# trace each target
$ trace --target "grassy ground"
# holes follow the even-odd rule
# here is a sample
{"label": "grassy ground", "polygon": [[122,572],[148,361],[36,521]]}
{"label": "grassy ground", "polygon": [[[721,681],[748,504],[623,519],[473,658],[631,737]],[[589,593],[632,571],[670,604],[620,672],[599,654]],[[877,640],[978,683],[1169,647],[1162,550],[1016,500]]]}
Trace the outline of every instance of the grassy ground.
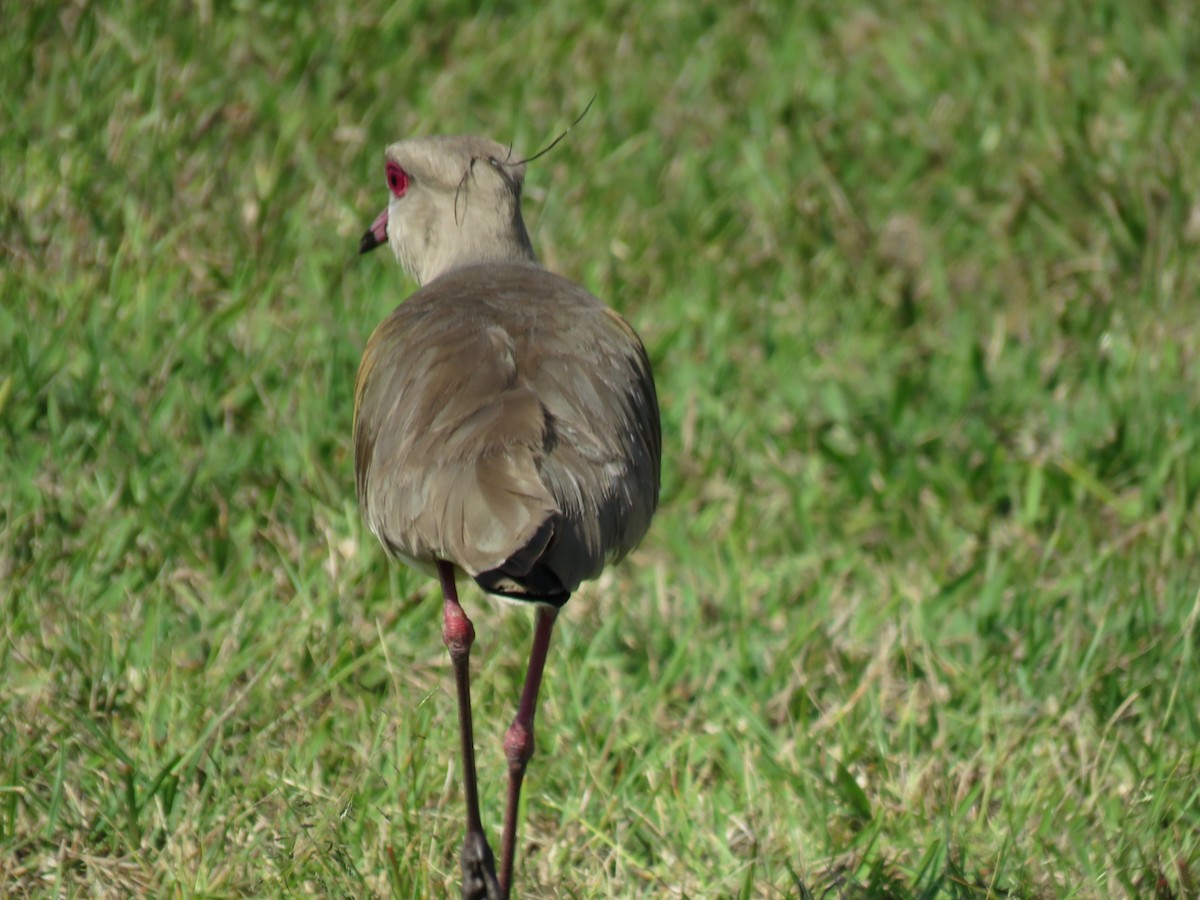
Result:
{"label": "grassy ground", "polygon": [[[666,453],[661,514],[640,552],[573,600],[553,646],[527,796],[517,883],[527,897],[728,896],[1195,897],[1200,889],[1200,24],[1190,2],[748,4],[507,2],[381,5],[340,0],[313,12],[286,4],[4,3],[0,57],[0,892],[6,896],[447,896],[456,890],[461,818],[453,701],[434,584],[388,564],[357,516],[348,443],[354,370],[368,332],[411,288],[384,254],[357,259],[356,239],[384,202],[381,147],[402,135],[470,130],[537,150],[597,95],[586,120],[528,173],[527,218],[544,261],[614,302],[640,329],[657,367]],[[502,796],[501,734],[514,708],[531,618],[471,594],[484,818],[497,834]]]}

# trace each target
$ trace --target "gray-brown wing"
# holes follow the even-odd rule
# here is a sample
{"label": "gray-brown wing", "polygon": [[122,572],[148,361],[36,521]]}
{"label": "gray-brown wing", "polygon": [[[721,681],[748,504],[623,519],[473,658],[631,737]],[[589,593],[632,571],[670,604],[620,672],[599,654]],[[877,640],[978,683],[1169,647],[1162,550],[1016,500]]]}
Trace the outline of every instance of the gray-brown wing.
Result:
{"label": "gray-brown wing", "polygon": [[644,348],[631,327],[614,312],[597,303],[597,307],[572,310],[573,322],[564,324],[561,350],[543,356],[530,380],[545,413],[549,440],[539,468],[560,512],[555,518],[555,534],[541,562],[554,571],[569,592],[582,581],[597,577],[605,564],[623,558],[645,535],[658,502],[661,450],[659,412],[653,378]]}
{"label": "gray-brown wing", "polygon": [[465,315],[435,296],[422,300],[419,296],[395,311],[371,336],[360,367],[355,394],[355,460],[357,491],[366,522],[388,550],[417,564],[449,559],[472,575],[494,568],[531,541],[556,507],[536,468],[540,437],[546,430],[541,406],[530,389],[516,379],[515,351],[505,330]]}

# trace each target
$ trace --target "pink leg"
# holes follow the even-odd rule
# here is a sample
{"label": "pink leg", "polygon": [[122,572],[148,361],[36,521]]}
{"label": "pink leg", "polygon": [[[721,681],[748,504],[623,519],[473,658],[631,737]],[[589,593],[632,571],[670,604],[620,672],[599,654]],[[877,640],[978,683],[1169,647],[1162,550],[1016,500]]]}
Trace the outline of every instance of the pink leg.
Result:
{"label": "pink leg", "polygon": [[557,614],[557,608],[539,606],[534,637],[527,674],[517,713],[504,738],[505,754],[508,762],[509,782],[502,845],[501,872],[499,882],[504,896],[508,897],[511,890],[520,793],[527,764],[534,752],[534,720],[539,690],[551,635]]}
{"label": "pink leg", "polygon": [[458,600],[453,565],[438,560],[437,567],[444,597],[443,622],[443,639],[452,660],[457,691],[466,816],[466,833],[461,862],[463,874],[462,897],[466,900],[481,898],[496,900],[503,896],[495,875],[493,855],[481,825],[474,754],[469,679],[469,656],[474,637],[474,629]]}

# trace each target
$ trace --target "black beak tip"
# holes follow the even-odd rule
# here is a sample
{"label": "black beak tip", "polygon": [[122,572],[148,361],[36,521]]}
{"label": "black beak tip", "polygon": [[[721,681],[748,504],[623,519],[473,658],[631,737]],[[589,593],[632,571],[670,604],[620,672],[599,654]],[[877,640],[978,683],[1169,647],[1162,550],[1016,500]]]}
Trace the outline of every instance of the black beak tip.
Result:
{"label": "black beak tip", "polygon": [[358,251],[360,255],[365,254],[377,248],[382,242],[379,241],[372,230],[368,229],[361,238]]}

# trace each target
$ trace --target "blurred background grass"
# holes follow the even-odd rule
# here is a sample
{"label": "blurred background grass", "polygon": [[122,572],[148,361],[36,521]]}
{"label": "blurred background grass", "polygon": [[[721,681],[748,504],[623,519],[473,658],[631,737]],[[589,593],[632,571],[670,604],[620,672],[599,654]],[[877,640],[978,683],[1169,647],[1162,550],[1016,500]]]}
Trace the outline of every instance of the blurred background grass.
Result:
{"label": "blurred background grass", "polygon": [[[348,445],[353,377],[366,335],[412,287],[385,257],[356,258],[356,239],[384,202],[382,147],[409,134],[480,132],[533,153],[597,98],[585,121],[529,171],[525,214],[543,261],[611,301],[640,329],[657,369],[665,438],[663,507],[641,551],[572,601],[552,651],[525,807],[518,885],[525,896],[1197,896],[1200,884],[1200,332],[1196,303],[1200,232],[1200,22],[1187,2],[980,5],[958,2],[550,3],[4,3],[0,52],[0,885],[7,896],[440,896],[455,892],[461,827],[454,712],[433,584],[387,563],[357,518]],[[498,828],[504,767],[499,740],[516,703],[530,618],[473,594],[478,749],[487,823]]]}

